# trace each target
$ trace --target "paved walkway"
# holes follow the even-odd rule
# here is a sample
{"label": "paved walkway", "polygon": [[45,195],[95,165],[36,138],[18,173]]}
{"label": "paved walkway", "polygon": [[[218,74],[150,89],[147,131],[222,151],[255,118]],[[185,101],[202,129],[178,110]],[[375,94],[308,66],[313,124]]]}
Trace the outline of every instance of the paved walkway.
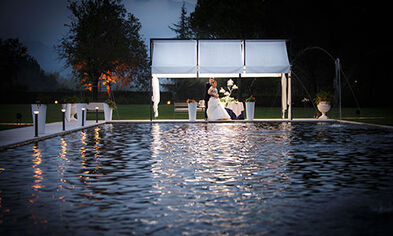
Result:
{"label": "paved walkway", "polygon": [[65,134],[79,130],[98,125],[104,124],[104,121],[99,121],[98,124],[94,121],[87,121],[84,127],[78,125],[77,121],[66,122],[66,131],[62,131],[62,122],[47,123],[45,129],[45,134],[39,134],[39,137],[34,137],[34,127],[32,126],[11,129],[0,131],[0,150],[17,146],[22,145],[33,142],[38,141],[52,137]]}

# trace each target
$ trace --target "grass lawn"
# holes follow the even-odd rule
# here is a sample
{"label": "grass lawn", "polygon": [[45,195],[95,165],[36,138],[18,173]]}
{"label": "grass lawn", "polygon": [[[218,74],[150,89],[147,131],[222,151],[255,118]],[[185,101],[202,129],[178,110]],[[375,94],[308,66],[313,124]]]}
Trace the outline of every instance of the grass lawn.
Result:
{"label": "grass lawn", "polygon": [[[393,126],[393,109],[389,108],[362,108],[360,115],[355,114],[356,108],[342,108],[342,117],[344,120],[348,120]],[[16,114],[18,113],[22,114],[22,123],[32,123],[31,107],[30,104],[1,104],[0,107],[2,115],[0,117],[0,129],[8,129],[22,126],[11,125],[9,124],[5,125],[5,123],[16,123]],[[113,120],[148,120],[150,116],[150,109],[149,105],[143,104],[131,105],[118,105],[118,110],[115,110],[113,116]],[[173,105],[159,105],[159,115],[158,119],[188,119],[188,113],[173,113]],[[255,114],[255,118],[281,118],[281,108],[277,107],[256,107]],[[50,104],[48,105],[46,121],[48,123],[62,121],[61,105]],[[316,111],[312,108],[297,107],[293,107],[293,118],[312,118]],[[339,118],[338,109],[333,109],[327,113],[330,118]],[[95,113],[88,113],[87,119],[91,120],[95,120]],[[203,114],[199,112],[197,115],[197,119],[203,119]],[[102,120],[104,119],[103,113],[99,113],[99,119]]]}

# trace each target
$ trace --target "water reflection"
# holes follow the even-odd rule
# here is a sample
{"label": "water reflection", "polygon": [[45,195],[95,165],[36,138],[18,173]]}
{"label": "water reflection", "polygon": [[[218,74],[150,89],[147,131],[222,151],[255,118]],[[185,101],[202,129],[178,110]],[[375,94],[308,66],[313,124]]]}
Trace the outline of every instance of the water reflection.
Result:
{"label": "water reflection", "polygon": [[[75,234],[137,234],[179,235],[185,232],[202,235],[239,234],[297,235],[299,231],[309,235],[316,235],[320,232],[345,235],[362,231],[352,229],[354,225],[375,224],[379,230],[384,226],[379,219],[390,219],[392,202],[393,133],[378,129],[369,129],[356,126],[337,127],[333,124],[281,123],[212,124],[159,124],[107,125],[43,141],[36,145],[25,146],[0,153],[0,166],[7,171],[0,172],[0,220],[3,224],[0,230],[19,230],[17,234],[33,233],[62,235]],[[43,187],[34,189],[30,186],[37,184]],[[30,156],[33,148],[33,161]]]}
{"label": "water reflection", "polygon": [[40,168],[40,166],[42,162],[42,158],[41,153],[38,147],[38,145],[34,145],[33,148],[33,158],[34,156],[33,163],[33,177],[35,178],[34,183],[32,186],[32,188],[36,191],[37,191],[45,186],[41,184],[43,180],[42,171]]}
{"label": "water reflection", "polygon": [[[61,144],[61,152],[59,153],[59,157],[60,157],[58,169],[60,177],[60,182],[58,186],[58,191],[66,187],[67,180],[66,179],[64,176],[70,162],[70,161],[67,157],[67,144],[66,139],[67,138],[64,137],[60,138]],[[64,197],[61,198],[64,199]]]}
{"label": "water reflection", "polygon": [[[226,227],[236,220],[241,225],[247,221],[246,215],[253,211],[256,202],[265,201],[273,196],[269,191],[264,190],[265,194],[259,192],[268,185],[275,185],[282,190],[274,192],[274,196],[278,196],[286,187],[280,183],[286,182],[288,178],[286,168],[289,150],[291,125],[286,124],[266,129],[258,129],[252,124],[237,125],[229,124],[209,124],[202,129],[197,125],[192,124],[169,126],[154,124],[152,128],[152,135],[153,139],[151,148],[153,153],[152,157],[155,162],[152,166],[153,178],[153,192],[160,194],[155,203],[157,207],[161,206],[167,209],[165,217],[173,217],[178,218],[178,223],[187,222],[203,223],[208,225],[212,225],[220,222],[221,226]],[[218,233],[219,229],[210,228],[200,232]],[[249,135],[245,135],[244,129],[249,130]],[[155,208],[148,209],[154,212]],[[183,218],[185,214],[189,218]],[[237,213],[232,212],[236,209]]]}
{"label": "water reflection", "polygon": [[95,142],[94,146],[95,154],[94,153],[95,158],[99,158],[101,157],[100,148],[100,138],[101,140],[100,133],[100,129],[101,131],[100,127],[97,126],[94,130],[94,138]]}
{"label": "water reflection", "polygon": [[87,136],[85,131],[81,131],[80,136],[81,134],[80,143],[81,141],[80,154],[82,159],[81,166],[81,170],[82,174],[79,177],[81,182],[86,184],[87,182],[85,181],[89,179],[89,175],[88,177],[89,171],[85,169],[88,167],[86,166],[87,158],[86,159],[87,145],[86,138]]}

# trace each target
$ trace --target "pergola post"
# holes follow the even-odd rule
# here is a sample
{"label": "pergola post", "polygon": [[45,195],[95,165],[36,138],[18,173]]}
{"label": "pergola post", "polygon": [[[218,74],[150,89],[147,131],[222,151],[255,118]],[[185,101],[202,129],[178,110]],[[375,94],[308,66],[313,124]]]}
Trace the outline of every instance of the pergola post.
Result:
{"label": "pergola post", "polygon": [[150,89],[151,89],[149,94],[150,96],[150,110],[149,108],[150,116],[150,121],[152,121],[153,113],[152,115],[153,105],[153,82],[152,84],[153,76],[150,81]]}
{"label": "pergola post", "polygon": [[287,97],[288,101],[288,119],[291,120],[292,120],[292,109],[291,94],[291,72],[289,72],[288,77],[288,99]]}

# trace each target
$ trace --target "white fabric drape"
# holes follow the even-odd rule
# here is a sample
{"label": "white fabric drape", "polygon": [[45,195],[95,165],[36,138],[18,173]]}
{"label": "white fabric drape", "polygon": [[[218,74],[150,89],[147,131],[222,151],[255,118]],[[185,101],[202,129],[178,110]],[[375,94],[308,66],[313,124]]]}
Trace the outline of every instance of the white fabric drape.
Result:
{"label": "white fabric drape", "polygon": [[180,74],[185,75],[184,77],[188,74],[192,77],[196,77],[197,56],[196,52],[197,44],[197,40],[154,40],[152,45],[153,49],[152,60],[152,74],[158,77],[166,77],[165,74]]}
{"label": "white fabric drape", "polygon": [[199,63],[200,73],[203,77],[203,74],[209,74],[213,76],[216,74],[233,74],[235,75],[241,73],[243,65],[242,58],[242,45],[241,40],[199,40]]}
{"label": "white fabric drape", "polygon": [[290,69],[290,66],[287,53],[286,42],[283,40],[245,40],[245,45],[246,63],[245,61],[246,69],[246,73],[288,73]]}
{"label": "white fabric drape", "polygon": [[242,77],[281,77],[282,89],[282,107],[283,119],[288,109],[288,119],[291,119],[291,76],[285,77],[284,73],[290,73],[290,67],[285,40],[215,40],[175,40],[153,39],[151,44],[152,50],[152,79],[154,111],[154,116],[158,118],[158,106],[160,99],[159,78],[196,78],[221,77],[225,78],[238,77],[240,73]]}
{"label": "white fabric drape", "polygon": [[154,115],[157,119],[158,115],[158,105],[160,101],[160,96],[159,79],[155,76],[153,76],[152,81],[153,97],[152,96],[153,104]]}
{"label": "white fabric drape", "polygon": [[281,80],[282,92],[282,117],[284,120],[285,116],[285,112],[287,109],[287,80],[285,74],[282,74]]}

